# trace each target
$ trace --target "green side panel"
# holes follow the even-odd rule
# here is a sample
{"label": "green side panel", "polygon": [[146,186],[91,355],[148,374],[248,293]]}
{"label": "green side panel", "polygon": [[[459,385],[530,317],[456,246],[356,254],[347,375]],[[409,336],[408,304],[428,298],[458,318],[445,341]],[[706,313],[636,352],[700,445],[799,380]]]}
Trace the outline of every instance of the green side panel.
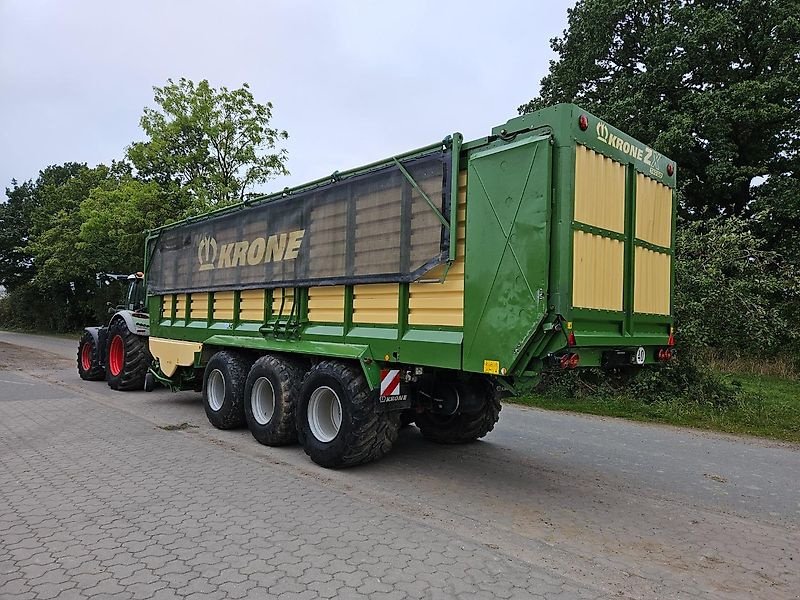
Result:
{"label": "green side panel", "polygon": [[547,312],[551,181],[551,142],[549,136],[536,136],[521,139],[506,145],[472,154],[468,163],[466,261],[463,366],[466,371],[483,372],[485,360],[498,361],[499,367],[511,374],[516,367],[523,368],[520,358]]}

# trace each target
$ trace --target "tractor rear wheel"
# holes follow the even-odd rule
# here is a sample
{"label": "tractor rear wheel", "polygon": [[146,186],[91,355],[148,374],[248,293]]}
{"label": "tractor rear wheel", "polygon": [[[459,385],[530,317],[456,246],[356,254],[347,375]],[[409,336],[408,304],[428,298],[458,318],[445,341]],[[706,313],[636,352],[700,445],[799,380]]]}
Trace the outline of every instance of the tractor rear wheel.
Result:
{"label": "tractor rear wheel", "polygon": [[126,323],[121,319],[114,319],[109,327],[108,334],[106,369],[106,377],[108,384],[112,389],[121,391],[140,390],[144,388],[144,380],[152,360],[149,350],[147,338],[138,335],[130,331]]}
{"label": "tractor rear wheel", "polygon": [[90,381],[97,381],[105,378],[105,371],[100,361],[100,353],[94,338],[88,331],[85,331],[80,339],[78,349],[77,366],[80,377],[85,380]]}

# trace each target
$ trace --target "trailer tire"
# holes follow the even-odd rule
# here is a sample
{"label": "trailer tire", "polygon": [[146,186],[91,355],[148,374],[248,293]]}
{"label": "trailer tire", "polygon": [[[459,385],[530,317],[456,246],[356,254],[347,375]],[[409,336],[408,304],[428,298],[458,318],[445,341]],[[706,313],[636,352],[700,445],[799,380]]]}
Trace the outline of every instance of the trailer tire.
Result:
{"label": "trailer tire", "polygon": [[149,350],[147,338],[132,333],[123,319],[114,319],[108,328],[108,337],[106,363],[106,378],[110,388],[120,391],[141,390],[144,386],[144,380],[152,360]]}
{"label": "trailer tire", "polygon": [[202,391],[203,404],[208,420],[215,428],[224,430],[242,427],[245,423],[244,404],[244,389],[247,376],[253,361],[238,353],[226,350],[215,352],[209,361],[204,371]]}
{"label": "trailer tire", "polygon": [[465,412],[452,415],[443,415],[429,412],[425,412],[416,416],[416,424],[425,438],[436,443],[447,444],[461,444],[473,442],[491,432],[499,419],[499,414],[502,407],[500,400],[502,394],[488,381],[483,381],[486,388],[485,401],[481,409],[476,412]]}
{"label": "trailer tire", "polygon": [[295,362],[275,355],[265,355],[255,361],[250,370],[246,380],[244,391],[244,412],[247,425],[254,438],[260,443],[269,446],[277,446],[286,445],[297,441],[297,429],[295,419],[295,408],[302,384],[303,368]]}
{"label": "trailer tire", "polygon": [[328,468],[338,468],[354,466],[376,460],[389,452],[397,438],[400,422],[400,412],[379,412],[364,375],[358,367],[335,361],[320,361],[305,375],[296,411],[298,438],[306,453],[315,463]]}
{"label": "trailer tire", "polygon": [[94,338],[89,331],[85,331],[80,339],[78,347],[77,364],[77,368],[80,376],[83,380],[92,381],[97,381],[105,379],[105,370],[100,361],[100,353]]}

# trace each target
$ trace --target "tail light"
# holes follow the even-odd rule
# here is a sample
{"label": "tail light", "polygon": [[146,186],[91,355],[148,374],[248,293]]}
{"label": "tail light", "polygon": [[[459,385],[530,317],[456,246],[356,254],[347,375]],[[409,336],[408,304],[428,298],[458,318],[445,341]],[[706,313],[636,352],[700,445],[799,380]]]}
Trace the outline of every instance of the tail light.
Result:
{"label": "tail light", "polygon": [[580,116],[578,121],[579,127],[582,131],[586,131],[588,128],[589,124],[587,116],[582,114]]}
{"label": "tail light", "polygon": [[573,369],[578,367],[579,363],[579,355],[574,353],[569,353],[560,357],[559,362],[561,369]]}
{"label": "tail light", "polygon": [[668,361],[672,359],[674,355],[674,351],[670,348],[658,349],[656,356],[658,361],[664,362]]}

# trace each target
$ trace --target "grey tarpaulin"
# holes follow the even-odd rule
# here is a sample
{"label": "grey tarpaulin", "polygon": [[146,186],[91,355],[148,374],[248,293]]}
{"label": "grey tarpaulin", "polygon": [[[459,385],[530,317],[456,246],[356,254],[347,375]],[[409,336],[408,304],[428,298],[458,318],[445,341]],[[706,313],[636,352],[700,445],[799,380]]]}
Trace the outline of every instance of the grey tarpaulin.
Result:
{"label": "grey tarpaulin", "polygon": [[[449,232],[419,192],[408,181],[396,164],[391,163],[373,171],[272,200],[162,230],[159,235],[150,240],[147,279],[149,294],[271,287],[294,287],[346,283],[387,282],[410,282],[418,279],[435,266],[448,260]],[[449,215],[451,153],[441,151],[401,162],[405,168],[443,215]]]}

